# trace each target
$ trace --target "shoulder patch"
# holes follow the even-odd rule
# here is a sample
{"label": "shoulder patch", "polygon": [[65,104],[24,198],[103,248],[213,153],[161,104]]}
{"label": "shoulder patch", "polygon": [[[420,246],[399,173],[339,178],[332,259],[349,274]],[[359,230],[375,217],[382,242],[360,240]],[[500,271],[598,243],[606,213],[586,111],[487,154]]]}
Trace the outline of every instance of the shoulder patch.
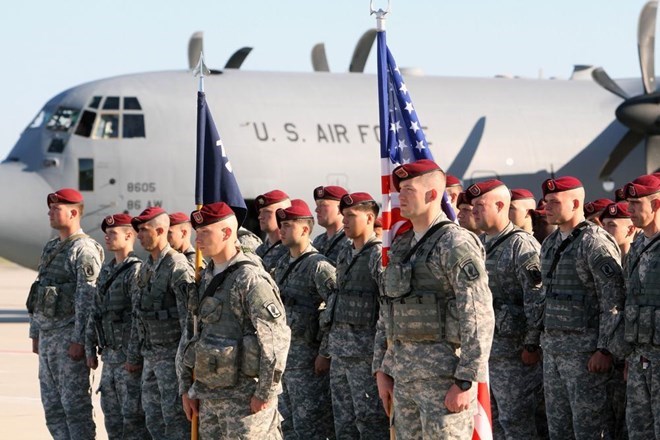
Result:
{"label": "shoulder patch", "polygon": [[540,268],[538,264],[531,264],[526,267],[525,266],[525,270],[529,279],[534,285],[538,285],[542,284],[542,274]]}
{"label": "shoulder patch", "polygon": [[479,272],[477,268],[472,259],[468,259],[461,263],[460,264],[461,269],[469,281],[470,280],[474,280],[479,278]]}
{"label": "shoulder patch", "polygon": [[265,303],[264,307],[267,311],[272,317],[272,318],[276,319],[282,316],[282,312],[280,310],[274,302],[270,302],[266,304]]}
{"label": "shoulder patch", "polygon": [[83,267],[82,267],[86,277],[90,278],[94,276],[95,275],[95,271],[93,266],[89,264],[84,264]]}
{"label": "shoulder patch", "polygon": [[609,262],[605,262],[605,263],[601,265],[600,269],[603,274],[608,278],[610,278],[615,275],[615,271],[611,264]]}

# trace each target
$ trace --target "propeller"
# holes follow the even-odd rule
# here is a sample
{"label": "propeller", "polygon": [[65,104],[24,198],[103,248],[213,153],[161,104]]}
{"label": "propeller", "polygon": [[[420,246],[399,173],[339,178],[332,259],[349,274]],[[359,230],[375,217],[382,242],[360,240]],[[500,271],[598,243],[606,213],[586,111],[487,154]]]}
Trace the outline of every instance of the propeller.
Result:
{"label": "propeller", "polygon": [[329,72],[329,66],[325,50],[325,46],[324,43],[317,43],[313,48],[311,54],[313,70],[316,72]]}
{"label": "propeller", "polygon": [[225,69],[239,69],[246,58],[253,49],[250,47],[243,47],[234,52],[225,65]]}
{"label": "propeller", "polygon": [[[376,29],[369,29],[362,35],[355,46],[349,67],[349,72],[356,73],[363,73],[367,60],[376,37],[377,33]],[[330,72],[324,43],[317,43],[312,49],[311,55],[312,65],[315,72]]]}
{"label": "propeller", "polygon": [[646,163],[646,173],[651,173],[656,171],[660,165],[660,93],[656,91],[654,64],[655,36],[658,0],[653,0],[646,3],[640,14],[638,26],[638,51],[644,94],[631,97],[600,67],[592,70],[592,77],[603,88],[620,97],[624,100],[616,110],[616,118],[629,129],[614,148],[600,171],[599,177],[605,181],[643,139],[645,141]]}
{"label": "propeller", "polygon": [[188,61],[189,69],[191,70],[195,69],[199,61],[200,55],[203,50],[203,32],[199,31],[192,34],[189,41],[188,50]]}

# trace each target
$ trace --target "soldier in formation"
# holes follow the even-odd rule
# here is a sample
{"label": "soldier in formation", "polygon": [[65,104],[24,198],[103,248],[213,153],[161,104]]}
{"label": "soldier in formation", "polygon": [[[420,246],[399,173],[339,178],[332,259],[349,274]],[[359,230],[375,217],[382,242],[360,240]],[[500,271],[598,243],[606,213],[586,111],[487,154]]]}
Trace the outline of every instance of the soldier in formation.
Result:
{"label": "soldier in formation", "polygon": [[315,210],[318,224],[325,229],[325,233],[321,233],[313,240],[312,244],[318,252],[326,256],[334,265],[341,249],[348,239],[343,229],[343,218],[340,208],[340,200],[348,192],[340,186],[320,186],[315,189],[313,194],[316,205]]}

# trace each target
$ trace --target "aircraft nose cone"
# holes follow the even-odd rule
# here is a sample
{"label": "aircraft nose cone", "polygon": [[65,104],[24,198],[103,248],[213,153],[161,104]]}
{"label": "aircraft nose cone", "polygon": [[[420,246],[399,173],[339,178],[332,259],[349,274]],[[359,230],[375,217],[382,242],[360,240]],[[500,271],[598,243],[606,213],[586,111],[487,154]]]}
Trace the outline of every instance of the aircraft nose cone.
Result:
{"label": "aircraft nose cone", "polygon": [[41,252],[46,242],[52,235],[47,215],[46,196],[54,190],[38,173],[22,171],[26,166],[19,162],[0,164],[0,181],[2,208],[0,215],[0,256],[27,267],[36,268],[38,264]]}

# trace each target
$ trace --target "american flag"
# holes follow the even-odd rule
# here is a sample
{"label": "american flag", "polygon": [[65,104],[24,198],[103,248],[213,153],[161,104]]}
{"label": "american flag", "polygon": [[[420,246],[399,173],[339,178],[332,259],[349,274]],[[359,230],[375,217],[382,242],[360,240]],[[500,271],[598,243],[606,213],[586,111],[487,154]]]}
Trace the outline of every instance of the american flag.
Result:
{"label": "american flag", "polygon": [[[386,44],[386,32],[379,30],[377,40],[380,131],[382,206],[383,240],[383,253],[382,264],[386,267],[388,260],[387,253],[395,236],[410,226],[409,222],[401,216],[398,193],[393,187],[391,179],[392,172],[397,166],[423,159],[433,159],[420,122],[409,92],[393,57]],[[493,440],[488,382],[478,384],[477,392],[478,410],[474,417],[475,427],[473,433],[473,440]],[[451,221],[456,218],[445,192],[442,198],[442,209]]]}

